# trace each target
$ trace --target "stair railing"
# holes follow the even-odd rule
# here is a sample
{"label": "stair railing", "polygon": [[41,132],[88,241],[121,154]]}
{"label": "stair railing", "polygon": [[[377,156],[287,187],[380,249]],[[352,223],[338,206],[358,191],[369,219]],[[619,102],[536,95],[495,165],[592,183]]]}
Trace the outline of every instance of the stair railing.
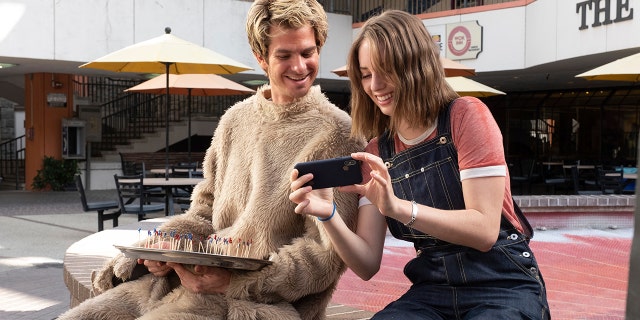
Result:
{"label": "stair railing", "polygon": [[0,143],[0,176],[5,183],[9,181],[15,181],[15,189],[19,191],[21,184],[25,183],[24,167],[25,169],[25,137],[23,134],[22,136],[11,139],[4,142]]}

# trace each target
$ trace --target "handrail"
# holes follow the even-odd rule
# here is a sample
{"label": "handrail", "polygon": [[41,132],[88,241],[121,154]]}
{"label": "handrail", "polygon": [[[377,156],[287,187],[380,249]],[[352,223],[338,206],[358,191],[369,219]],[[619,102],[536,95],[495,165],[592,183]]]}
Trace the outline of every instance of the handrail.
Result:
{"label": "handrail", "polygon": [[3,177],[2,181],[9,181],[8,177],[14,178],[16,190],[20,189],[20,183],[24,183],[25,179],[24,175],[25,159],[25,148],[26,144],[25,135],[23,135],[0,143],[0,177]]}
{"label": "handrail", "polygon": [[[101,112],[102,133],[101,142],[91,142],[92,155],[97,156],[104,150],[115,150],[120,145],[129,143],[130,139],[140,138],[146,133],[153,133],[166,126],[167,116],[165,105],[166,95],[161,95],[123,92],[124,90],[139,83],[140,81],[93,77],[79,76],[74,79],[74,93],[89,103],[100,106]],[[236,102],[246,98],[246,95],[226,96],[193,96],[189,99],[183,95],[170,95],[171,103],[171,109],[169,115],[169,123],[186,120],[188,105],[188,101],[191,101],[191,114],[217,118],[221,116],[225,110]]]}

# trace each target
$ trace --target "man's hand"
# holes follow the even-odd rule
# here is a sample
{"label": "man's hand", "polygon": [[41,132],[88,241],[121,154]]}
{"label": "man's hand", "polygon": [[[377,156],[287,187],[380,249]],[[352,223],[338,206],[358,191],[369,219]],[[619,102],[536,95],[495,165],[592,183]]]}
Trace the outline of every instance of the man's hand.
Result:
{"label": "man's hand", "polygon": [[[169,266],[167,266],[166,262],[160,261],[140,259],[136,259],[138,264],[143,264],[147,268],[149,272],[158,277],[163,277],[168,275],[173,269]],[[161,242],[155,243],[148,247],[153,248],[169,249],[169,243],[163,241]]]}
{"label": "man's hand", "polygon": [[229,285],[231,277],[231,272],[223,268],[197,265],[194,267],[193,272],[187,269],[180,263],[167,262],[166,265],[174,270],[178,275],[183,286],[189,290],[196,293],[210,294],[219,293],[225,293]]}
{"label": "man's hand", "polygon": [[166,262],[150,260],[141,259],[137,259],[138,264],[144,264],[147,268],[154,276],[161,277],[167,276],[173,269],[169,266],[168,266]]}

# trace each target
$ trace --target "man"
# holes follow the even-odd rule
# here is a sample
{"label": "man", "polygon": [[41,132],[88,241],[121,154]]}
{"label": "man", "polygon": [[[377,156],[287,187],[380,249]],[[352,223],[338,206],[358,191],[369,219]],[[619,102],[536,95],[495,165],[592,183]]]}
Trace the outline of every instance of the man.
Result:
{"label": "man", "polygon": [[[194,188],[190,210],[160,226],[161,230],[193,234],[193,239],[203,239],[210,235],[239,239],[252,239],[250,258],[269,259],[272,263],[256,271],[250,271],[201,266],[186,267],[180,264],[138,259],[151,273],[130,281],[136,261],[120,255],[111,260],[93,278],[94,289],[101,294],[62,315],[59,319],[322,319],[333,291],[345,267],[335,251],[320,222],[314,217],[297,215],[294,211],[295,204],[289,200],[289,175],[295,163],[343,156],[363,149],[364,141],[350,138],[350,116],[332,105],[313,83],[318,73],[319,52],[325,41],[327,33],[327,16],[316,0],[256,0],[248,13],[247,32],[252,52],[270,80],[270,84],[258,89],[256,95],[236,104],[221,118],[203,162],[204,180]],[[334,195],[339,213],[350,228],[354,228],[357,210],[357,195],[341,193],[336,190]],[[113,278],[125,282],[112,288]]]}

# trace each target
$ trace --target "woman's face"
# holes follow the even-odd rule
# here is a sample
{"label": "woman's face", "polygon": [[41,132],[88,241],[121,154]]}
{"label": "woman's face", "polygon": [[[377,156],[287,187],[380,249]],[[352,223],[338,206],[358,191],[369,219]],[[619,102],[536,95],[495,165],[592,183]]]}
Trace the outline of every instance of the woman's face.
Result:
{"label": "woman's face", "polygon": [[268,51],[268,57],[265,59],[259,56],[256,57],[259,63],[268,76],[271,87],[271,97],[274,102],[280,104],[284,104],[289,103],[307,94],[315,79],[318,71],[319,55],[318,49],[316,45],[314,30],[311,26],[307,26],[297,29],[289,29],[278,26],[272,26],[270,32],[272,36]]}
{"label": "woman's face", "polygon": [[395,106],[393,94],[396,86],[389,82],[383,74],[377,74],[373,69],[371,60],[369,40],[365,39],[362,42],[358,51],[358,56],[361,74],[362,74],[361,82],[364,89],[367,94],[379,108],[384,115],[392,116]]}

